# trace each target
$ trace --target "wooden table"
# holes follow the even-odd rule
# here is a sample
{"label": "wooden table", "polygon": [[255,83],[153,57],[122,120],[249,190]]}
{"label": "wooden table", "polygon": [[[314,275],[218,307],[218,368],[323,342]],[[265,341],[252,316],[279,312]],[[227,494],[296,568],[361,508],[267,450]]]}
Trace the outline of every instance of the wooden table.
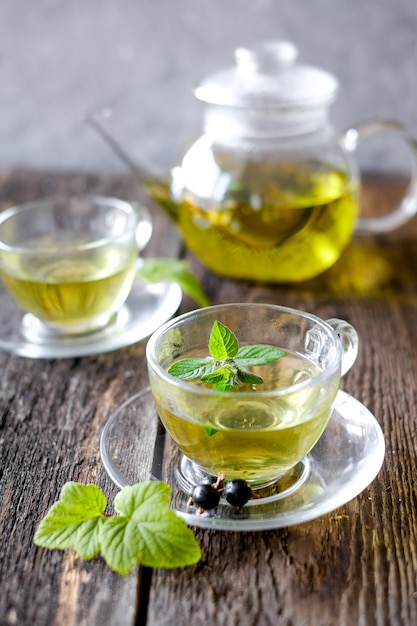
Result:
{"label": "wooden table", "polygon": [[[415,481],[417,473],[417,219],[390,237],[356,239],[336,266],[320,278],[294,287],[239,283],[214,277],[190,256],[190,262],[214,304],[235,301],[271,302],[304,309],[326,318],[338,316],[348,320],[357,328],[361,341],[360,355],[352,371],[343,379],[343,388],[369,408],[385,431],[386,459],[376,479],[357,498],[319,519],[285,529],[246,533],[195,529],[204,556],[198,565],[180,570],[153,570],[137,567],[126,578],[111,572],[100,558],[85,563],[72,552],[52,552],[33,546],[35,528],[68,480],[99,484],[111,503],[118,490],[104,471],[99,454],[99,438],[109,416],[120,404],[146,385],[145,341],[114,352],[91,357],[56,360],[32,360],[0,352],[0,497],[1,501],[0,568],[0,625],[46,626],[187,625],[292,626],[417,625],[417,505]],[[0,208],[60,191],[109,194],[125,198],[145,198],[137,182],[126,177],[10,171],[0,174]],[[155,233],[145,253],[149,256],[187,256],[176,230],[159,208],[152,206]],[[371,210],[383,210],[399,196],[400,188],[395,181],[381,180],[367,184],[362,202]],[[180,309],[182,313],[196,306],[185,296]]]}

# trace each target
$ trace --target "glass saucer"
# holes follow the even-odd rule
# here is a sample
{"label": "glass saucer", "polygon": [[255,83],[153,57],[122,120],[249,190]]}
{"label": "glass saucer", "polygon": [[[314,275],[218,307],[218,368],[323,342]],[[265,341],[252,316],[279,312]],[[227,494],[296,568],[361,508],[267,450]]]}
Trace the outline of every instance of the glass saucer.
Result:
{"label": "glass saucer", "polygon": [[178,284],[164,282],[151,284],[136,280],[124,305],[106,326],[100,330],[69,337],[61,337],[55,334],[44,332],[41,324],[38,319],[30,314],[23,314],[0,282],[0,296],[2,304],[0,311],[0,349],[21,356],[32,358],[70,358],[88,356],[112,351],[135,343],[149,336],[161,325],[175,314],[182,300],[182,291]]}
{"label": "glass saucer", "polygon": [[370,484],[379,472],[385,455],[385,445],[382,431],[377,421],[366,407],[344,391],[339,391],[333,413],[324,434],[308,456],[290,472],[274,484],[257,493],[258,497],[239,509],[232,507],[222,500],[216,509],[202,513],[188,504],[188,490],[191,485],[190,470],[191,462],[183,455],[165,432],[155,408],[149,386],[125,402],[111,415],[101,435],[100,452],[103,464],[111,479],[120,488],[145,480],[153,479],[162,480],[171,485],[171,508],[191,526],[234,531],[254,531],[281,528],[308,521],[330,512],[352,500]]}

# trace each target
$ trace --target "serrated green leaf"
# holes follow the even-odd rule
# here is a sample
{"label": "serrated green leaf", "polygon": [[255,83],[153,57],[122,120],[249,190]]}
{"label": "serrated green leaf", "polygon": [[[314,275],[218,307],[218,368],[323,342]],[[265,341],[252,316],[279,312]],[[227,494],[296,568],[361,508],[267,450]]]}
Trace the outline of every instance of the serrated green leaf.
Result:
{"label": "serrated green leaf", "polygon": [[207,426],[204,429],[209,438],[210,437],[216,434],[216,433],[220,430],[213,427]]}
{"label": "serrated green leaf", "polygon": [[194,564],[201,559],[201,550],[192,531],[181,518],[168,508],[150,507],[146,510],[142,509],[141,516],[135,515],[134,522],[139,533],[138,542],[140,549],[139,560],[141,564],[150,567],[156,567],[171,568],[182,567]]}
{"label": "serrated green leaf", "polygon": [[100,516],[87,520],[80,524],[74,538],[73,548],[77,551],[80,557],[86,560],[90,560],[95,557],[100,553],[100,544],[99,540],[100,524],[107,518]]}
{"label": "serrated green leaf", "polygon": [[[91,558],[98,553],[98,540],[97,536],[99,521],[107,505],[106,499],[102,491],[96,485],[84,485],[73,482],[69,482],[64,485],[59,499],[50,509],[38,527],[34,539],[36,545],[52,549],[65,549],[79,545],[82,552]],[[87,534],[84,536],[84,529]]]}
{"label": "serrated green leaf", "polygon": [[170,488],[167,484],[155,481],[126,487],[116,496],[115,506],[122,515],[106,519],[100,530],[101,553],[110,567],[120,573],[125,574],[138,562],[146,566],[172,568],[195,564],[201,557],[201,550],[191,530],[186,526],[185,522],[168,508]]}
{"label": "serrated green leaf", "polygon": [[250,384],[254,385],[264,383],[263,378],[244,368],[240,367],[238,367],[238,378],[241,383]]}
{"label": "serrated green leaf", "polygon": [[72,481],[65,483],[61,491],[60,497],[60,501],[70,504],[71,508],[79,511],[90,512],[92,515],[104,512],[107,505],[107,501],[105,496],[101,489],[97,486],[92,484],[86,485]]}
{"label": "serrated green leaf", "polygon": [[200,358],[188,358],[177,361],[168,368],[168,373],[183,380],[200,380],[205,375],[209,373],[215,369],[215,364],[211,360]]}
{"label": "serrated green leaf", "polygon": [[234,333],[226,326],[215,320],[209,339],[209,350],[212,357],[218,361],[224,361],[235,356],[238,350],[238,341]]}
{"label": "serrated green leaf", "polygon": [[170,488],[168,484],[158,481],[147,481],[124,487],[116,496],[114,502],[115,511],[125,516],[131,516],[135,514],[140,507],[144,505],[149,506],[168,506],[169,500]]}
{"label": "serrated green leaf", "polygon": [[211,304],[201,285],[184,260],[176,259],[154,258],[143,259],[137,271],[137,277],[149,282],[175,282],[191,297],[195,300],[200,307],[205,307]]}
{"label": "serrated green leaf", "polygon": [[252,367],[271,363],[285,356],[287,353],[271,346],[265,345],[254,345],[250,346],[239,347],[235,357],[236,364],[241,367]]}
{"label": "serrated green leaf", "polygon": [[235,391],[238,387],[238,385],[233,385],[228,382],[224,381],[220,381],[215,383],[214,388],[219,391],[226,391],[224,392]]}
{"label": "serrated green leaf", "polygon": [[63,486],[60,500],[53,505],[39,526],[34,539],[36,545],[51,549],[74,548],[81,557],[88,560],[100,553],[113,570],[125,575],[138,563],[151,567],[162,567],[171,568],[182,567],[196,563],[201,557],[201,550],[191,530],[168,506],[169,500],[170,486],[162,482],[150,481],[124,488],[115,498],[115,509],[122,514],[111,516],[105,515],[106,500],[99,487],[70,482]]}
{"label": "serrated green leaf", "polygon": [[107,519],[105,524],[101,525],[100,530],[100,534],[101,554],[110,568],[116,572],[124,575],[130,572],[133,567],[140,561],[140,535],[137,527],[129,518],[122,516],[114,516]]}
{"label": "serrated green leaf", "polygon": [[264,383],[263,378],[251,372],[249,368],[269,364],[286,355],[286,352],[268,345],[256,345],[239,347],[237,337],[229,328],[218,321],[214,321],[209,340],[209,350],[213,361],[208,365],[208,359],[196,358],[183,359],[176,362],[168,369],[169,373],[184,380],[201,380],[204,384],[209,384],[219,391],[233,391],[242,383],[255,385]]}
{"label": "serrated green leaf", "polygon": [[209,384],[216,385],[219,383],[226,383],[233,384],[233,372],[227,367],[222,367],[208,373],[201,378],[202,382],[208,383]]}
{"label": "serrated green leaf", "polygon": [[53,549],[66,549],[74,546],[76,534],[80,526],[85,520],[78,515],[68,512],[67,507],[60,502],[56,502],[50,509],[47,515],[41,522],[36,531],[34,538],[34,543],[38,546]]}

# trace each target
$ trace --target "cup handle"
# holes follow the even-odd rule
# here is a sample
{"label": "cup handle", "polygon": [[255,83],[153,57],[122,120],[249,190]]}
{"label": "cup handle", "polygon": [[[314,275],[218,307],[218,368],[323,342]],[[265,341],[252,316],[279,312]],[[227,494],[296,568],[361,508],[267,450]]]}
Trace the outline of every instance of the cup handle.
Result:
{"label": "cup handle", "polygon": [[360,142],[369,137],[384,132],[394,132],[400,135],[410,148],[411,152],[412,171],[408,191],[398,206],[391,212],[384,216],[371,218],[363,218],[359,217],[356,223],[355,233],[359,234],[374,233],[383,233],[391,231],[405,223],[415,215],[417,211],[417,142],[410,136],[402,125],[396,122],[388,121],[376,121],[374,122],[365,124],[349,129],[342,138],[342,143],[348,152],[354,152],[357,148]]}
{"label": "cup handle", "polygon": [[150,214],[147,208],[143,205],[137,202],[131,202],[131,204],[134,208],[138,216],[138,223],[136,231],[136,241],[139,252],[145,248],[151,237],[152,233],[152,222]]}
{"label": "cup handle", "polygon": [[359,343],[358,335],[354,327],[346,321],[336,318],[326,319],[326,323],[333,328],[333,329],[339,337],[342,347],[343,352],[341,362],[341,376],[347,373],[351,368],[357,358]]}

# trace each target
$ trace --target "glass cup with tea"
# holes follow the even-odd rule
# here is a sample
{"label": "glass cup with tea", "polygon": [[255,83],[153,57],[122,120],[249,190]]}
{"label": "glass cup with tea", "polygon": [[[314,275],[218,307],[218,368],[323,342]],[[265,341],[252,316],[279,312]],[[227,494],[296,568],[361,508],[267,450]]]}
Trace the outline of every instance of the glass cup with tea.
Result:
{"label": "glass cup with tea", "polygon": [[[222,477],[226,480],[244,479],[254,490],[273,484],[298,464],[319,440],[330,418],[342,375],[350,369],[357,356],[358,338],[355,329],[347,322],[337,319],[324,321],[314,315],[280,306],[265,304],[239,303],[209,307],[190,312],[167,322],[152,335],[147,346],[147,360],[151,389],[158,413],[165,428],[183,454],[179,482],[198,484],[207,477]],[[232,332],[238,344],[235,358],[218,362],[208,355],[213,329],[216,325]],[[184,359],[198,359],[206,381],[186,379],[171,374],[174,363],[185,363]],[[239,366],[239,356],[243,356],[244,373],[235,386],[215,384],[216,375],[206,373]],[[250,365],[251,346],[264,347],[267,353],[274,348],[281,357],[262,365]],[[254,384],[252,376],[264,382]],[[226,344],[231,335],[227,334]]]}
{"label": "glass cup with tea", "polygon": [[73,337],[86,333],[94,332],[105,327],[124,303],[131,289],[135,277],[138,252],[143,249],[150,237],[152,229],[150,217],[146,209],[115,198],[92,196],[53,197],[7,209],[0,214],[0,273],[6,288],[16,303],[25,313],[22,324],[28,333],[37,332],[44,336]]}

